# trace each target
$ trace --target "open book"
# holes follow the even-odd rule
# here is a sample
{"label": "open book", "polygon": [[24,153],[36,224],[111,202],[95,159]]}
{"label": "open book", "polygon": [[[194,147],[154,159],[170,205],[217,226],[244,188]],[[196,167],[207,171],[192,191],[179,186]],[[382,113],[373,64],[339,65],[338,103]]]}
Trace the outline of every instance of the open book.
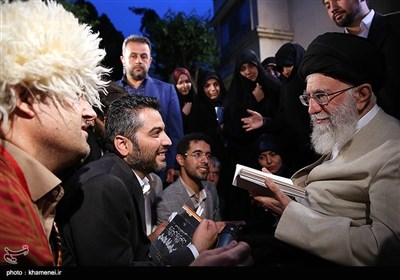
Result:
{"label": "open book", "polygon": [[304,189],[294,185],[292,181],[288,178],[283,177],[269,173],[262,172],[262,171],[238,164],[237,163],[235,173],[232,184],[235,186],[257,193],[260,195],[266,195],[270,194],[267,187],[265,183],[265,178],[271,178],[286,195],[293,196],[303,198],[305,197],[305,191]]}

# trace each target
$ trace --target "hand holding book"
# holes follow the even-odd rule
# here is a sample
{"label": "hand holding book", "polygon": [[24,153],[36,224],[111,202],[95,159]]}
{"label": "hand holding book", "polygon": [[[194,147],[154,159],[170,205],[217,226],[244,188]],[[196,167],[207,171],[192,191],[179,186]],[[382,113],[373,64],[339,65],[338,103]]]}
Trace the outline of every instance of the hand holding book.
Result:
{"label": "hand holding book", "polygon": [[232,184],[235,186],[248,190],[254,194],[269,196],[271,196],[271,193],[265,183],[265,178],[271,178],[280,189],[287,195],[301,198],[305,197],[305,189],[292,184],[294,183],[288,178],[283,177],[268,173],[255,169],[245,166],[237,164],[235,173]]}
{"label": "hand holding book", "polygon": [[201,219],[201,217],[197,215],[195,211],[186,205],[183,205],[182,209],[176,214],[154,242],[150,246],[150,251],[149,253],[154,262],[161,265],[170,265],[171,255],[172,254],[185,247],[193,246],[197,249],[198,253],[210,248],[214,245],[217,238],[218,232],[217,226],[215,222],[205,219]]}
{"label": "hand holding book", "polygon": [[[244,225],[244,221],[215,222],[210,220],[204,219],[197,215],[195,211],[185,204],[180,211],[172,215],[171,219],[169,223],[154,242],[150,246],[150,251],[149,253],[154,262],[160,265],[169,265],[170,255],[177,251],[189,246],[194,245],[198,251],[200,253],[213,247],[216,243],[218,234],[220,231],[224,232],[226,237],[228,229],[227,225],[238,230]],[[228,233],[232,233],[230,230]]]}

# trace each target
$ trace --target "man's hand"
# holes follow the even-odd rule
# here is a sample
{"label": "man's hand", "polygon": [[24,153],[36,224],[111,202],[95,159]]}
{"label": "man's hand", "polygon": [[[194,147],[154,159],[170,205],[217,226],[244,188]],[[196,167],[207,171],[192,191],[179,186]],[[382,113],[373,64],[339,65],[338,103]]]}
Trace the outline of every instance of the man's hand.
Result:
{"label": "man's hand", "polygon": [[250,246],[244,242],[238,242],[234,240],[227,245],[223,247],[204,251],[189,266],[249,266],[253,264],[253,260],[250,254],[251,250]]}
{"label": "man's hand", "polygon": [[192,238],[192,243],[197,249],[200,254],[202,252],[213,247],[217,239],[218,235],[218,229],[217,225],[214,221],[205,219],[203,219],[195,231]]}
{"label": "man's hand", "polygon": [[[266,186],[267,186],[271,193],[271,196],[259,196],[258,194],[250,192],[250,194],[257,203],[262,207],[267,209],[271,209],[272,211],[281,215],[285,209],[288,204],[292,201],[292,199],[282,192],[280,188],[274,183],[272,179],[266,177],[265,182]],[[266,172],[270,172],[265,168],[263,168],[262,171]]]}
{"label": "man's hand", "polygon": [[218,232],[219,233],[222,231],[226,224],[226,222],[224,221],[218,221],[216,222],[215,222],[217,226]]}

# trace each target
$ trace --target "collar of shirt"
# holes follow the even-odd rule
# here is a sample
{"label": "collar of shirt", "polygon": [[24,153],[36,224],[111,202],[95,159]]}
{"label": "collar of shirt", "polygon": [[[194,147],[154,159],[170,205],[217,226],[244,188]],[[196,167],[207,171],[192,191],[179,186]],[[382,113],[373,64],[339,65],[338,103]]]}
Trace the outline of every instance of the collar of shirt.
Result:
{"label": "collar of shirt", "polygon": [[135,175],[138,180],[140,185],[142,188],[143,195],[147,195],[150,191],[150,187],[149,180],[147,177],[144,177],[142,180],[132,169],[132,171]]}
{"label": "collar of shirt", "polygon": [[185,188],[195,207],[196,208],[204,201],[205,201],[207,196],[206,193],[204,186],[203,186],[198,195],[183,181],[182,177],[178,177]]}
{"label": "collar of shirt", "polygon": [[146,235],[150,235],[152,232],[153,225],[152,218],[152,214],[150,198],[148,195],[150,192],[150,182],[146,175],[142,180],[133,170],[132,170],[135,175],[137,178],[142,188],[144,199],[145,213]]}
{"label": "collar of shirt", "polygon": [[11,155],[15,160],[19,166],[27,182],[31,197],[33,201],[37,201],[51,191],[61,183],[61,180],[58,178],[49,170],[38,161],[28,154],[16,146],[10,143],[11,142],[4,141],[4,147]]}
{"label": "collar of shirt", "polygon": [[138,88],[136,88],[129,83],[126,77],[126,75],[124,75],[122,79],[122,83],[125,90],[131,95],[144,95],[145,93],[145,87],[147,82],[148,76],[145,77],[142,82]]}
{"label": "collar of shirt", "polygon": [[[372,23],[373,18],[375,14],[374,10],[372,8],[369,13],[363,18],[360,24],[360,31],[357,35],[361,37],[367,38],[369,33],[370,28]],[[347,27],[346,29],[345,27],[345,32],[348,33]]]}

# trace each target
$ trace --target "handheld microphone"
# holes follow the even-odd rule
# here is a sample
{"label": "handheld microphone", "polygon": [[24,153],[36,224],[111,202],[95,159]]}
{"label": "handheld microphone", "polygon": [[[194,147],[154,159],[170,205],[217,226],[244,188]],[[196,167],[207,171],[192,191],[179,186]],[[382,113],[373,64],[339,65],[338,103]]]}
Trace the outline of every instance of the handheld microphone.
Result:
{"label": "handheld microphone", "polygon": [[237,241],[239,228],[234,224],[229,223],[225,225],[219,236],[219,238],[216,248],[222,247],[226,245],[231,241],[236,239]]}

